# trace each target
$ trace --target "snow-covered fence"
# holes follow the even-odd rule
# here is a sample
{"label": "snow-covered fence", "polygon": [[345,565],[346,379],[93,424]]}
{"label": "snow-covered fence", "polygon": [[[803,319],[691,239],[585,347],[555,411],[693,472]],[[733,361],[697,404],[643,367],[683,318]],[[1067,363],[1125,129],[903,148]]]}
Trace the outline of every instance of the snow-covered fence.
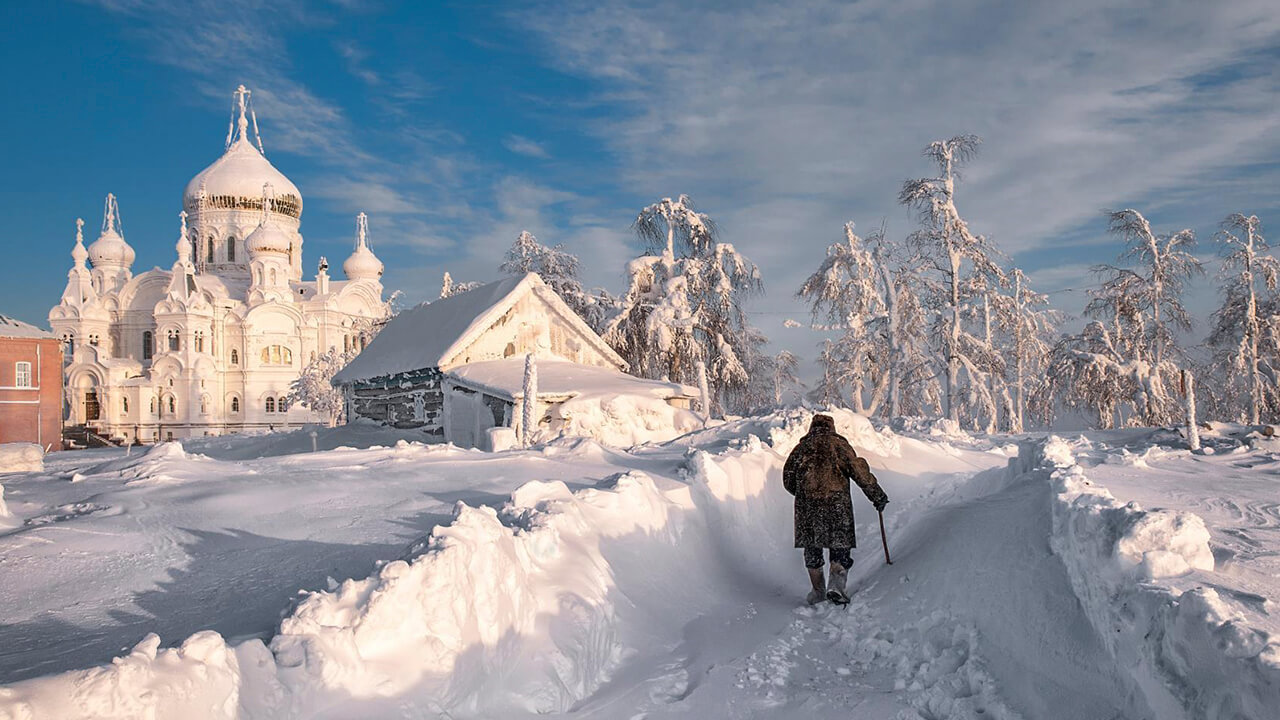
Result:
{"label": "snow-covered fence", "polygon": [[1021,443],[1017,471],[1045,473],[1053,486],[1051,547],[1064,562],[1074,590],[1100,638],[1122,665],[1133,669],[1126,683],[1144,696],[1157,717],[1214,719],[1271,718],[1280,703],[1280,642],[1248,624],[1210,588],[1202,587],[1180,593],[1161,579],[1215,567],[1204,522],[1192,513],[1143,509],[1135,503],[1122,504],[1105,489],[1091,482],[1075,461],[1071,446],[1059,437]]}

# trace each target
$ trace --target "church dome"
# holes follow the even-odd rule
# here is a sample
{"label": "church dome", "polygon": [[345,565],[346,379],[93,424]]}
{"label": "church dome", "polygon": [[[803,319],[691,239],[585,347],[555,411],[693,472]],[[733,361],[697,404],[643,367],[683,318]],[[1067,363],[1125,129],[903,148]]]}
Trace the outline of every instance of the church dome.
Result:
{"label": "church dome", "polygon": [[[234,138],[220,158],[190,180],[184,191],[183,207],[188,213],[201,209],[201,197],[204,197],[204,209],[261,210],[263,202],[262,189],[268,184],[275,188],[275,197],[268,199],[268,210],[298,220],[302,211],[302,197],[297,187],[268,161],[258,147],[250,140],[247,101],[249,93],[242,85],[237,91],[240,115],[236,123]],[[253,126],[256,138],[256,119]]]}
{"label": "church dome", "polygon": [[114,194],[108,194],[104,214],[103,230],[97,240],[87,247],[88,257],[94,268],[117,267],[129,267],[135,259],[135,252],[125,241],[119,231],[119,214]]}
{"label": "church dome", "polygon": [[343,263],[343,271],[348,280],[379,280],[383,273],[385,267],[368,246],[368,226],[366,213],[360,212],[357,217],[357,235],[355,248],[353,252]]}
{"label": "church dome", "polygon": [[245,238],[246,251],[252,256],[268,253],[287,255],[292,245],[292,240],[289,234],[272,222],[268,221],[262,223]]}
{"label": "church dome", "polygon": [[346,277],[350,280],[377,280],[383,275],[384,265],[366,245],[362,244],[356,248],[354,252],[343,262],[343,270]]}

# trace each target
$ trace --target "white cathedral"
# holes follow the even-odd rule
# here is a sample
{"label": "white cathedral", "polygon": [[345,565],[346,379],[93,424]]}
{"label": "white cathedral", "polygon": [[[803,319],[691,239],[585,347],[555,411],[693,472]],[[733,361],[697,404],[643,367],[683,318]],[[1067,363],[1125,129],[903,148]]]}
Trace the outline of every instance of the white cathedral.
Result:
{"label": "white cathedral", "polygon": [[130,269],[136,254],[123,237],[116,199],[108,194],[101,235],[86,248],[78,219],[72,269],[60,303],[49,312],[50,325],[65,344],[66,422],[122,442],[148,442],[185,437],[283,429],[321,420],[305,408],[286,402],[291,384],[312,359],[332,348],[360,350],[389,313],[381,282],[383,265],[369,248],[365,214],[358,216],[355,249],[343,264],[344,281],[330,279],[323,257],[313,281],[303,281],[301,218],[303,203],[298,188],[265,158],[246,88],[236,90],[237,117],[229,131],[224,155],[186,184],[173,269],[156,268],[134,275]]}

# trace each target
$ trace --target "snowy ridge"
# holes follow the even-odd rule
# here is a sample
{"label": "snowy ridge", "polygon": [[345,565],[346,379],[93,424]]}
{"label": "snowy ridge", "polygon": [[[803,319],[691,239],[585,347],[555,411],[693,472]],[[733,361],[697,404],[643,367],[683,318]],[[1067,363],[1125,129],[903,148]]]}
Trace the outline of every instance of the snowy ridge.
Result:
{"label": "snowy ridge", "polygon": [[1193,513],[1143,509],[1135,503],[1121,504],[1106,489],[1092,483],[1075,460],[1071,443],[1053,435],[1045,440],[1023,442],[1016,466],[1023,473],[1046,473],[1053,488],[1051,546],[1067,567],[1071,582],[1092,624],[1122,667],[1130,668],[1129,683],[1162,718],[1269,718],[1280,705],[1280,641],[1249,625],[1211,588],[1203,587],[1181,593],[1160,581],[1195,569],[1212,570],[1214,561],[1205,524]]}

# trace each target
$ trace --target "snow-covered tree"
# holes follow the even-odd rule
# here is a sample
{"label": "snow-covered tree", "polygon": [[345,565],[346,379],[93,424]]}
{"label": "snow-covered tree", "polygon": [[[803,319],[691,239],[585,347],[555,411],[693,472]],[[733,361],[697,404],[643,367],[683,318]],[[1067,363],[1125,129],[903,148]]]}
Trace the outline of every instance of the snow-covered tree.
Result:
{"label": "snow-covered tree", "polygon": [[845,225],[843,242],[830,245],[822,264],[803,284],[797,295],[809,302],[815,327],[844,331],[838,342],[825,344],[819,358],[824,367],[824,382],[842,383],[843,388],[823,388],[819,394],[844,397],[844,387],[850,392],[847,401],[859,410],[893,417],[903,412],[922,413],[936,398],[936,370],[927,346],[928,321],[919,297],[921,282],[918,273],[921,266],[919,257],[905,255],[888,240],[882,227],[863,240],[854,231],[853,222]]}
{"label": "snow-covered tree", "polygon": [[695,382],[696,362],[705,361],[714,404],[723,407],[726,401],[742,397],[741,389],[748,385],[750,364],[759,352],[762,336],[750,326],[742,309],[742,300],[762,289],[758,269],[730,244],[717,240],[715,225],[707,215],[697,211],[689,198],[683,194],[674,200],[666,198],[641,210],[634,224],[638,237],[647,243],[652,253],[628,263],[629,288],[618,304],[618,313],[605,326],[605,338],[629,363],[634,373],[649,377],[665,377],[678,382]]}
{"label": "snow-covered tree", "polygon": [[548,246],[541,244],[533,234],[527,231],[522,231],[506,254],[505,260],[499,268],[501,272],[514,275],[535,272],[577,313],[595,327],[596,323],[591,322],[599,313],[601,303],[584,292],[580,279],[580,264],[577,257],[563,250],[562,245]]}
{"label": "snow-covered tree", "polygon": [[798,376],[799,359],[789,351],[783,350],[774,357],[772,381],[774,407],[782,406],[783,398],[789,391],[797,390],[803,386]]}
{"label": "snow-covered tree", "polygon": [[355,356],[354,352],[344,353],[335,348],[331,348],[326,352],[319,355],[307,365],[299,376],[292,383],[286,401],[288,405],[298,403],[323,417],[329,427],[333,427],[341,416],[344,406],[343,391],[332,384],[333,377]]}
{"label": "snow-covered tree", "polygon": [[1143,283],[1136,297],[1139,310],[1149,317],[1144,342],[1152,360],[1157,366],[1176,351],[1175,330],[1188,330],[1192,327],[1190,317],[1181,301],[1181,294],[1186,281],[1197,274],[1203,274],[1201,263],[1190,251],[1196,246],[1193,230],[1185,229],[1170,234],[1156,235],[1145,217],[1134,208],[1109,213],[1110,231],[1126,240],[1126,249],[1120,259],[1131,261],[1144,272],[1139,273]]}
{"label": "snow-covered tree", "polygon": [[1222,263],[1219,278],[1223,301],[1212,317],[1213,324],[1208,340],[1216,362],[1218,412],[1254,424],[1273,417],[1280,404],[1280,388],[1276,385],[1280,377],[1280,359],[1267,342],[1268,309],[1276,304],[1277,281],[1280,276],[1280,264],[1271,254],[1258,217],[1235,213],[1225,219],[1215,237],[1219,244]]}
{"label": "snow-covered tree", "polygon": [[929,280],[931,309],[936,312],[934,329],[937,346],[937,355],[945,369],[944,413],[952,420],[960,422],[962,405],[981,406],[994,413],[986,359],[980,352],[986,343],[966,330],[963,321],[965,279],[972,275],[1000,276],[999,268],[992,259],[992,249],[984,236],[973,234],[955,205],[955,186],[959,167],[975,155],[981,140],[974,135],[965,135],[931,143],[923,153],[938,164],[939,176],[906,181],[900,193],[899,202],[920,212],[924,226],[909,237],[910,244],[931,266],[938,276]]}
{"label": "snow-covered tree", "polygon": [[449,272],[446,271],[443,276],[440,297],[442,299],[478,288],[483,284],[475,281],[456,283],[452,278]]}
{"label": "snow-covered tree", "polygon": [[1032,290],[1022,269],[1014,268],[1008,274],[1011,281],[1013,294],[1009,296],[997,295],[996,316],[1006,340],[1004,347],[1005,357],[1010,360],[1008,381],[1012,391],[1009,408],[1007,428],[1012,432],[1022,432],[1026,423],[1027,399],[1031,395],[1027,382],[1031,379],[1033,388],[1043,382],[1045,364],[1051,349],[1052,336],[1061,320],[1061,313],[1048,308],[1048,296]]}
{"label": "snow-covered tree", "polygon": [[1191,329],[1190,317],[1180,299],[1185,281],[1203,271],[1199,262],[1189,251],[1194,245],[1194,233],[1186,229],[1167,235],[1156,235],[1147,220],[1135,209],[1109,213],[1111,231],[1125,239],[1126,248],[1120,259],[1132,261],[1135,268],[1103,266],[1094,269],[1105,278],[1100,288],[1091,292],[1085,315],[1097,318],[1081,334],[1062,339],[1051,352],[1047,388],[1064,407],[1093,407],[1102,428],[1123,424],[1153,426],[1179,423],[1182,410],[1176,392],[1180,385],[1181,370],[1176,361],[1184,360],[1173,331]]}

